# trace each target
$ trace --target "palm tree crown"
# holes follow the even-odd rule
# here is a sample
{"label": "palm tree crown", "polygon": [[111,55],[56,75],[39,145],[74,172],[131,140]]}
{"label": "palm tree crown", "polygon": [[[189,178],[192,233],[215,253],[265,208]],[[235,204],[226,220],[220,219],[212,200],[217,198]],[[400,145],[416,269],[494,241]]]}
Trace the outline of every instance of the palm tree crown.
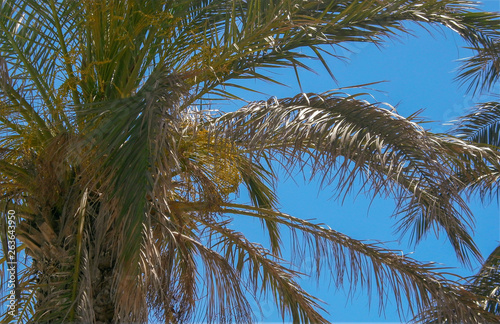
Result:
{"label": "palm tree crown", "polygon": [[[308,48],[333,76],[328,62],[336,47],[348,42],[380,42],[406,30],[404,21],[443,25],[454,30],[474,47],[488,47],[500,28],[498,15],[474,11],[469,1],[351,1],[265,0],[97,1],[47,0],[42,4],[32,0],[4,0],[0,6],[0,144],[1,193],[5,210],[16,209],[18,238],[30,262],[18,275],[19,321],[52,322],[105,322],[146,321],[152,312],[167,322],[251,322],[254,318],[248,299],[263,293],[272,296],[283,317],[290,315],[294,322],[325,322],[320,302],[297,285],[300,273],[283,258],[280,229],[287,228],[317,261],[316,273],[324,262],[333,271],[337,283],[373,285],[382,301],[388,288],[394,293],[399,308],[406,298],[415,312],[433,304],[451,307],[440,318],[466,321],[499,320],[462,295],[463,288],[446,278],[435,266],[418,262],[375,244],[357,241],[334,230],[279,212],[274,188],[277,166],[287,171],[309,167],[314,177],[319,177],[340,194],[347,193],[357,178],[371,194],[391,195],[398,200],[399,229],[417,242],[430,230],[444,230],[462,263],[481,256],[470,236],[471,215],[460,194],[468,180],[490,172],[499,163],[496,149],[474,145],[450,136],[430,134],[417,123],[379,105],[335,91],[251,103],[234,112],[217,112],[218,101],[238,98],[232,91],[243,78],[273,81],[262,68],[305,68],[303,48]],[[232,214],[260,219],[270,243],[268,247],[249,241],[244,234],[231,228]],[[250,197],[250,204],[238,204],[232,199],[239,190]],[[5,252],[5,231],[1,237]]]}

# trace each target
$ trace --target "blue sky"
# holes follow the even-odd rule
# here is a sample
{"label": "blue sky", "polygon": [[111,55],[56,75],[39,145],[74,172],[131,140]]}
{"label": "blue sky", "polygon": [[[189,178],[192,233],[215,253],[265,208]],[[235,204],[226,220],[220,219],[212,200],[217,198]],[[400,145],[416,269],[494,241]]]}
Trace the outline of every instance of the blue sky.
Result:
{"label": "blue sky", "polygon": [[[337,54],[347,57],[349,61],[329,60],[338,83],[334,82],[327,73],[317,62],[311,61],[310,65],[316,67],[318,75],[302,71],[300,77],[304,92],[321,92],[331,89],[379,81],[388,81],[372,86],[376,91],[370,91],[378,102],[386,102],[396,107],[401,115],[408,116],[419,110],[425,110],[419,115],[432,122],[425,126],[435,132],[444,132],[450,128],[444,124],[464,114],[477,102],[488,100],[486,96],[472,96],[454,80],[461,59],[471,54],[459,36],[441,27],[429,27],[430,33],[419,26],[409,24],[415,36],[400,35],[399,39],[387,41],[382,48],[366,44],[351,44],[348,50],[339,50]],[[328,188],[321,190],[317,182],[306,183],[299,177],[297,181],[289,180],[280,182],[278,189],[282,211],[295,216],[327,224],[332,228],[357,239],[376,240],[386,242],[388,247],[397,249],[421,261],[434,261],[452,267],[458,267],[451,272],[464,276],[476,273],[479,264],[475,264],[473,269],[465,269],[457,262],[454,252],[444,235],[438,238],[432,235],[416,247],[412,246],[404,239],[397,243],[399,236],[393,234],[395,221],[390,217],[395,206],[391,199],[372,198],[361,195],[349,195],[343,204],[331,198],[332,194]],[[328,312],[327,319],[336,322],[374,323],[379,322],[400,322],[395,306],[389,302],[383,313],[379,313],[377,299],[373,295],[371,306],[365,290],[359,289],[352,299],[347,300],[348,288],[337,290],[325,277],[318,283],[306,278],[300,282],[306,290],[325,301]],[[476,218],[475,239],[485,258],[500,242],[499,208],[496,201],[484,207],[476,196],[470,204]],[[277,87],[250,81],[246,84],[267,94],[246,96],[247,100],[260,100],[275,96],[279,98],[291,96],[301,92],[293,74],[284,71],[275,71],[278,80],[288,84],[289,88]],[[261,304],[264,317],[261,322],[282,322],[279,313],[270,300]],[[262,240],[258,233],[261,224],[245,220],[234,219],[236,223],[245,226],[245,234],[254,231],[254,240]],[[489,11],[500,11],[500,0],[483,1],[482,9]]]}

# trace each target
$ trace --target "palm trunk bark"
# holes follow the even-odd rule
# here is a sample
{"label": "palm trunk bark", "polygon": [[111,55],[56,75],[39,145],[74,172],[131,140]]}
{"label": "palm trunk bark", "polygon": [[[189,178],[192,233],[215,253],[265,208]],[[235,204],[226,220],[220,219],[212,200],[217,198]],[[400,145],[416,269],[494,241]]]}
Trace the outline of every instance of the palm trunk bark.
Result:
{"label": "palm trunk bark", "polygon": [[94,282],[93,287],[94,303],[93,307],[95,315],[95,323],[101,324],[102,323],[112,323],[115,317],[115,302],[113,284],[113,272],[115,263],[112,259],[110,253],[102,253],[97,260],[97,275]]}
{"label": "palm trunk bark", "polygon": [[90,197],[85,203],[85,209],[84,221],[79,233],[79,219],[75,217],[77,208],[67,214],[72,216],[61,217],[61,213],[51,209],[42,210],[37,220],[27,221],[22,224],[23,228],[21,232],[30,234],[18,237],[28,246],[27,253],[31,258],[33,263],[31,277],[36,280],[36,301],[34,306],[35,314],[32,322],[55,323],[73,322],[96,323],[112,323],[117,321],[116,310],[116,292],[114,288],[114,283],[116,271],[116,260],[109,228],[98,222],[106,217],[97,217],[100,212],[100,204],[98,198]]}

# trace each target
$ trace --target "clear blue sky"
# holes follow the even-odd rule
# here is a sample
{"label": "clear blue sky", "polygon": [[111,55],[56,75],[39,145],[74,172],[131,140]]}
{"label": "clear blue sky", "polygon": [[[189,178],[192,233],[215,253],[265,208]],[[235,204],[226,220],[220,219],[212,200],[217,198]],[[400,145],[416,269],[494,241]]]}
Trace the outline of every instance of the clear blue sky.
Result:
{"label": "clear blue sky", "polygon": [[[434,122],[426,126],[435,132],[443,132],[450,128],[443,124],[466,113],[475,102],[485,101],[486,97],[472,97],[454,79],[460,59],[470,55],[469,51],[461,47],[465,45],[459,36],[441,27],[429,28],[433,35],[416,25],[409,25],[417,37],[402,35],[398,40],[389,40],[382,49],[368,44],[350,44],[351,53],[345,50],[339,50],[338,54],[348,57],[349,62],[330,61],[338,85],[329,76],[317,63],[311,61],[311,66],[316,66],[319,75],[304,72],[300,73],[304,92],[321,92],[326,90],[378,81],[388,81],[371,87],[382,92],[371,91],[377,101],[387,102],[397,107],[398,112],[406,117],[421,109],[425,109],[421,116]],[[319,189],[318,183],[306,183],[299,178],[296,183],[291,180],[280,182],[278,190],[282,211],[295,216],[327,224],[332,228],[357,239],[377,240],[387,242],[389,247],[401,250],[422,261],[433,261],[458,268],[452,272],[465,276],[475,273],[479,265],[475,264],[473,269],[463,269],[456,260],[454,252],[444,235],[437,239],[431,235],[416,247],[409,246],[407,241],[395,242],[399,237],[393,234],[395,220],[390,217],[394,208],[393,200],[376,198],[372,203],[370,197],[349,195],[343,204],[331,198],[331,191]],[[377,298],[373,295],[371,307],[365,290],[359,289],[352,300],[347,301],[347,290],[338,290],[325,278],[317,285],[314,280],[300,280],[306,290],[326,302],[327,318],[337,323],[342,322],[374,323],[381,322],[400,322],[394,304],[389,303],[381,315],[378,310]],[[471,207],[476,218],[475,239],[485,258],[500,242],[499,209],[496,201],[484,207],[477,198],[471,201]],[[273,71],[279,80],[290,85],[290,88],[281,88],[251,81],[245,84],[262,91],[267,94],[246,96],[250,100],[266,99],[271,96],[286,97],[299,93],[300,89],[293,73]],[[252,223],[247,218],[234,221],[245,228],[244,234],[250,233],[252,240],[257,241],[264,239],[258,234],[260,227],[258,222]],[[283,322],[271,301],[262,303],[263,322]],[[489,11],[500,11],[500,0],[483,1],[482,9]]]}

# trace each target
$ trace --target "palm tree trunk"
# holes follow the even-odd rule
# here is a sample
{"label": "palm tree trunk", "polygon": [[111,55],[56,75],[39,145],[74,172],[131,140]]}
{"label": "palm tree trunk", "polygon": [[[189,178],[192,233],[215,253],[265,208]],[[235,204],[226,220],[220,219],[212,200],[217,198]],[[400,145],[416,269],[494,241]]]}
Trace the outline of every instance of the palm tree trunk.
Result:
{"label": "palm tree trunk", "polygon": [[115,262],[113,262],[110,253],[102,253],[97,259],[97,275],[94,279],[93,289],[94,303],[93,307],[95,315],[95,322],[99,324],[102,323],[111,323],[115,316],[115,305],[114,290],[112,286],[113,282],[113,274]]}
{"label": "palm tree trunk", "polygon": [[[36,220],[26,222],[21,225],[24,233],[30,233],[29,238],[25,236],[19,237],[29,248],[27,253],[33,259],[32,275],[37,281],[36,297],[34,322],[48,322],[61,323],[65,322],[110,323],[117,321],[116,310],[116,293],[113,287],[117,263],[113,249],[111,230],[98,222],[106,217],[97,217],[100,212],[100,205],[99,196],[91,193],[80,205],[86,207],[79,209],[77,205],[63,216],[58,208],[43,208]],[[84,214],[82,220],[78,219],[76,211],[84,209]],[[79,201],[73,197],[67,200]]]}
{"label": "palm tree trunk", "polygon": [[71,242],[65,242],[63,244],[58,240],[53,228],[45,223],[38,226],[39,232],[31,235],[30,241],[23,240],[25,243],[29,242],[30,248],[29,254],[32,258],[33,265],[32,270],[37,282],[37,290],[35,293],[36,298],[34,322],[61,322],[68,321],[67,317],[71,308],[71,284],[74,265],[74,255]]}

